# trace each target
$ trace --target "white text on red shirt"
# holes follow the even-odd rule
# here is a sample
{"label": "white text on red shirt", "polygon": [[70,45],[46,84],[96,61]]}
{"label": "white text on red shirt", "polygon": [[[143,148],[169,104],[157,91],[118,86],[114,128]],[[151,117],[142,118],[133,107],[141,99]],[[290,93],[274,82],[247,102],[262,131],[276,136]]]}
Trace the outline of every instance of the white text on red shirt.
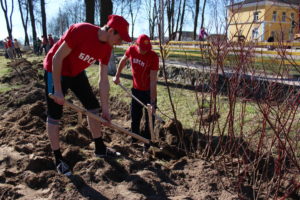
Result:
{"label": "white text on red shirt", "polygon": [[142,61],[136,58],[133,58],[133,62],[132,60],[133,64],[138,64],[142,66],[143,67],[145,67],[145,63]]}
{"label": "white text on red shirt", "polygon": [[80,59],[90,64],[91,65],[95,63],[96,61],[96,59],[87,54],[81,53],[80,52],[79,59]]}

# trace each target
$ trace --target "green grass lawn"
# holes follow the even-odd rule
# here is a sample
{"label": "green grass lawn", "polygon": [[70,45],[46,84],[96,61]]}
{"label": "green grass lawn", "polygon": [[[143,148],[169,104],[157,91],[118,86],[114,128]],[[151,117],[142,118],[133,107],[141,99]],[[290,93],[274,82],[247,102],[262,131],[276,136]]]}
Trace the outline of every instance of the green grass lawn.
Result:
{"label": "green grass lawn", "polygon": [[[179,88],[174,87],[170,87],[171,95],[172,99],[176,112],[178,120],[183,124],[184,128],[196,128],[197,124],[199,124],[198,120],[197,111],[201,106],[208,107],[209,98],[210,99],[208,94],[204,94],[205,101],[204,105],[201,105],[202,98],[202,94],[197,94],[200,96],[199,103],[197,102],[196,95],[195,91]],[[157,96],[159,109],[163,114],[157,112],[164,120],[168,121],[170,119],[167,117],[174,118],[166,85],[158,84],[158,98]],[[128,103],[128,106],[130,106],[131,98],[122,89],[122,88],[116,85],[112,81],[113,76],[109,76],[110,86],[110,95],[115,96],[124,101]],[[227,98],[219,95],[218,100],[218,111],[221,116],[219,122],[221,126],[225,124],[229,107],[228,104]],[[94,65],[95,66],[87,68],[87,73],[90,81],[93,86],[97,88],[98,80],[98,66]],[[249,114],[246,118],[247,120],[252,121],[258,114],[257,109],[254,104],[249,103],[246,107]],[[130,89],[132,86],[132,79],[121,78],[121,82],[125,87]],[[130,69],[126,68],[123,70],[123,74],[131,75]],[[239,107],[241,107],[238,102],[236,112],[236,117],[240,111]],[[164,80],[160,79],[159,82],[164,82]],[[167,115],[168,117],[164,116]],[[251,127],[248,128],[251,129]]]}

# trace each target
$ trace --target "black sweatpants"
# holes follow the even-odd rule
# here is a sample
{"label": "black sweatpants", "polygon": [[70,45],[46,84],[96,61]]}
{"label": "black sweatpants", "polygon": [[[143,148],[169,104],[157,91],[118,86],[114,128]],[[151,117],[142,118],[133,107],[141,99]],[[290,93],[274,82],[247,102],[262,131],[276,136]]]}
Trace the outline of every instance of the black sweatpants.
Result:
{"label": "black sweatpants", "polygon": [[[90,110],[99,109],[100,107],[99,103],[91,87],[87,77],[85,71],[81,72],[81,73],[74,77],[61,76],[61,82],[62,90],[64,97],[67,93],[68,89],[70,89],[76,96],[87,110]],[[54,93],[54,88],[52,76],[52,73],[50,72],[45,71],[44,76],[45,85],[46,85],[45,89],[45,93],[47,104],[47,115],[53,119],[59,120],[62,116],[63,110],[63,106],[56,103],[50,98],[48,96],[49,93]]]}
{"label": "black sweatpants", "polygon": [[[151,139],[151,137],[149,127],[149,119],[147,111],[144,107],[133,98],[132,97],[131,108],[131,119],[132,117],[131,128],[132,132],[142,136],[143,137],[147,139]],[[150,91],[143,91],[132,88],[132,94],[142,102],[144,103],[144,105],[150,104]],[[145,122],[144,129],[141,133],[140,128],[140,124],[143,114],[143,109],[144,111],[146,121],[145,119]],[[155,122],[154,116],[152,116],[153,120],[153,127],[154,125],[154,120]],[[135,141],[137,140],[132,140]]]}

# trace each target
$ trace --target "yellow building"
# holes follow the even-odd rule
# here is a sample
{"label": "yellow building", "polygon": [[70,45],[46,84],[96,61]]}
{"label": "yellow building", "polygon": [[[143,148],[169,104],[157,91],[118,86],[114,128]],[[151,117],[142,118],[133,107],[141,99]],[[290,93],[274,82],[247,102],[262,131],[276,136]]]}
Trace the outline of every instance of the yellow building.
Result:
{"label": "yellow building", "polygon": [[237,3],[233,3],[227,7],[228,13],[228,36],[229,40],[244,37],[248,41],[267,41],[272,35],[275,41],[292,41],[296,33],[299,33],[300,0],[244,0]]}

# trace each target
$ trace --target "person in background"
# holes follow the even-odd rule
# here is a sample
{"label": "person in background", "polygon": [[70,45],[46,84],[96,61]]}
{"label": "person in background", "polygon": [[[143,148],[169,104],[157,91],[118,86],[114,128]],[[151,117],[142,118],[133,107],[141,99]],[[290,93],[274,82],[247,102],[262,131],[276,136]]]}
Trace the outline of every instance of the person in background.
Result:
{"label": "person in background", "polygon": [[43,53],[43,48],[46,56],[47,52],[48,54],[48,40],[46,35],[44,35],[43,34],[42,39],[41,54]]}
{"label": "person in background", "polygon": [[[274,41],[274,36],[270,36],[267,41],[269,43],[273,43]],[[275,49],[273,45],[268,45],[268,50],[274,50]]]}
{"label": "person in background", "polygon": [[[44,77],[45,81],[45,90],[47,106],[47,120],[46,125],[48,134],[55,159],[55,164],[58,172],[67,175],[71,175],[71,170],[67,162],[62,156],[59,143],[59,122],[62,116],[63,106],[68,89],[71,90],[89,112],[99,115],[100,109],[99,103],[92,89],[84,70],[99,60],[99,87],[100,99],[102,110],[102,118],[106,120],[110,124],[109,99],[108,65],[112,51],[113,45],[121,44],[122,40],[130,42],[131,40],[128,34],[129,23],[121,16],[115,15],[109,15],[107,25],[100,27],[87,23],[83,23],[73,24],[55,44],[50,50],[43,62],[45,73]],[[105,145],[102,138],[101,124],[97,120],[87,117],[88,123],[95,145],[95,156],[99,157],[116,156],[117,154]],[[53,93],[53,98],[49,98],[48,93]]]}
{"label": "person in background", "polygon": [[41,52],[41,41],[39,37],[37,37],[35,42],[34,45],[34,53],[39,56]]}
{"label": "person in background", "polygon": [[53,39],[51,34],[49,34],[48,37],[49,45],[49,49],[51,49],[55,42],[54,43],[54,39]]}
{"label": "person in background", "polygon": [[16,55],[19,57],[17,58],[22,58],[22,53],[20,49],[20,44],[17,39],[14,39],[14,45],[16,53]]}
{"label": "person in background", "polygon": [[[152,113],[155,113],[156,106],[157,92],[157,73],[159,69],[159,58],[157,54],[152,50],[150,39],[147,35],[143,34],[138,37],[135,45],[130,46],[126,51],[124,55],[121,59],[119,63],[117,71],[112,81],[116,84],[120,84],[120,76],[122,71],[125,66],[127,61],[130,60],[133,80],[132,94],[145,104],[143,105],[152,104]],[[138,103],[134,98],[132,98],[131,105],[131,128],[132,132],[142,136],[150,140],[149,120],[146,109],[145,112],[145,128],[142,135],[140,132],[140,124],[143,113],[143,106]],[[137,140],[133,138],[132,141],[134,144]],[[154,123],[154,115],[153,117],[153,125]]]}
{"label": "person in background", "polygon": [[7,46],[7,52],[10,59],[15,59],[14,50],[13,43],[12,45],[12,41],[9,36],[8,38],[7,36],[6,40]]}
{"label": "person in background", "polygon": [[208,35],[207,32],[206,32],[204,27],[201,27],[199,35],[199,41],[205,41],[205,39]]}
{"label": "person in background", "polygon": [[8,47],[7,40],[6,37],[3,41],[5,50],[5,58],[8,59],[9,58],[8,53]]}

